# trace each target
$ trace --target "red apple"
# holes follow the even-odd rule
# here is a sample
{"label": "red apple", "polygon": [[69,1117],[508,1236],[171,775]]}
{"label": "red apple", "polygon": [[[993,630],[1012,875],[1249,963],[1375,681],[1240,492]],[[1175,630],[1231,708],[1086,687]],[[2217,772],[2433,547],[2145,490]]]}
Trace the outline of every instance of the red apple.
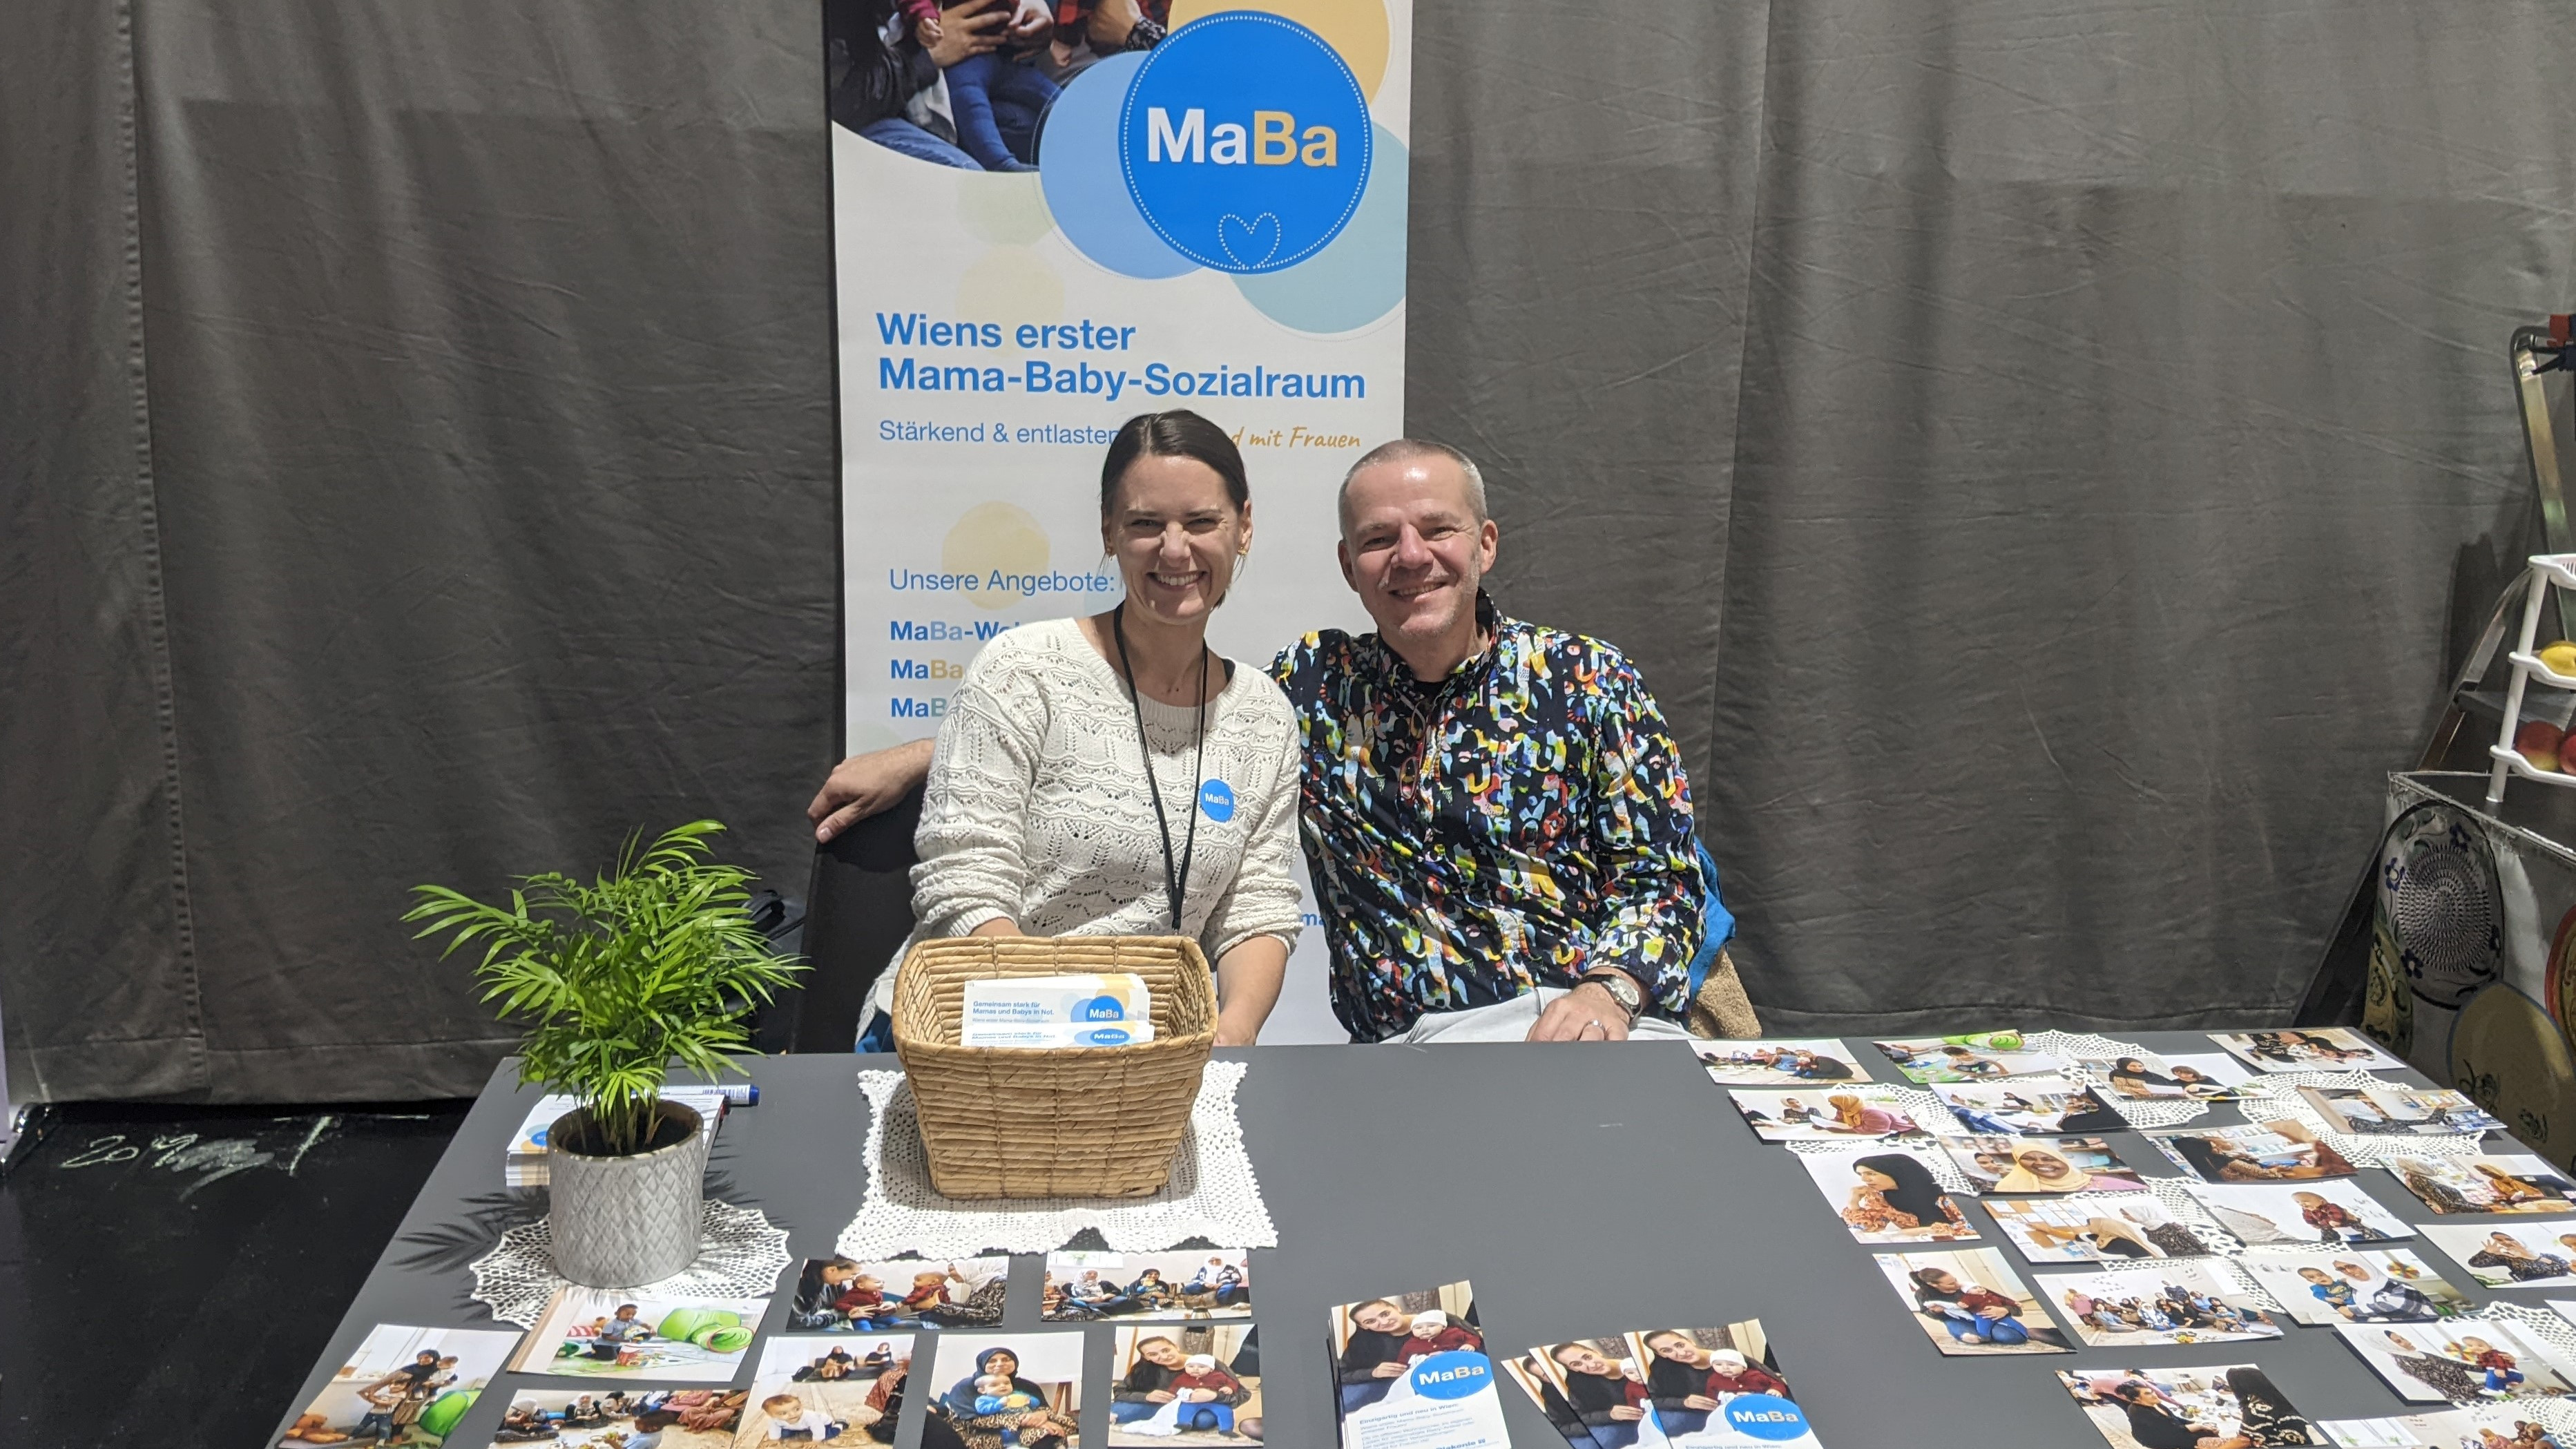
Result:
{"label": "red apple", "polygon": [[2522,723],[2516,733],[2514,741],[2515,748],[2536,769],[2555,771],[2560,768],[2558,755],[2566,733],[2557,726],[2541,720],[2530,720]]}

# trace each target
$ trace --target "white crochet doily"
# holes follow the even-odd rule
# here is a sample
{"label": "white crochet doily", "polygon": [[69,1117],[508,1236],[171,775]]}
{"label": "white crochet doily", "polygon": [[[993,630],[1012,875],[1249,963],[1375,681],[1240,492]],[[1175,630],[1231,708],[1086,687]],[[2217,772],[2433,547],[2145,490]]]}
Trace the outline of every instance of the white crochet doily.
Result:
{"label": "white crochet doily", "polygon": [[[790,1262],[787,1230],[772,1226],[760,1209],[734,1206],[710,1198],[705,1202],[700,1255],[688,1269],[663,1281],[633,1289],[638,1296],[741,1298],[765,1298],[777,1288],[780,1273]],[[569,1284],[553,1268],[550,1220],[544,1218],[506,1231],[492,1251],[471,1266],[475,1284],[470,1297],[486,1305],[497,1320],[531,1328],[555,1292]]]}
{"label": "white crochet doily", "polygon": [[1248,1064],[1214,1060],[1207,1064],[1169,1184],[1152,1196],[1124,1199],[1047,1198],[974,1200],[945,1198],[932,1187],[910,1087],[901,1071],[861,1071],[856,1076],[872,1110],[863,1156],[868,1182],[860,1211],[838,1237],[837,1252],[864,1262],[913,1253],[930,1259],[969,1256],[985,1252],[1030,1253],[1059,1249],[1084,1229],[1094,1229],[1113,1252],[1160,1251],[1194,1238],[1231,1247],[1275,1247],[1280,1241],[1245,1149],[1234,1100]]}
{"label": "white crochet doily", "polygon": [[2109,1086],[2106,1074],[2082,1066],[2082,1062],[2155,1055],[2139,1044],[2097,1035],[2051,1031],[2030,1034],[2026,1039],[2027,1049],[2057,1057],[2065,1062],[2068,1076],[2087,1082],[2113,1111],[2135,1128],[2177,1126],[2205,1115],[2210,1104],[2191,1098],[2155,1099],[2130,1099],[2119,1096]]}

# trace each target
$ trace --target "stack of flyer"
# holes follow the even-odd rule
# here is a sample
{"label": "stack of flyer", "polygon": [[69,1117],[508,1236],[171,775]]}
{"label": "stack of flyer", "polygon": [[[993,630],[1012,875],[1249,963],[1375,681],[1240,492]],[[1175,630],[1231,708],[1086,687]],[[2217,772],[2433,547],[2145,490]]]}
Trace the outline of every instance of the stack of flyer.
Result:
{"label": "stack of flyer", "polygon": [[1153,1041],[1150,992],[1145,981],[1133,972],[1094,975],[1076,974],[971,980],[964,984],[959,1044],[969,1047],[1053,1049],[1133,1045]]}
{"label": "stack of flyer", "polygon": [[[505,1158],[505,1185],[514,1189],[548,1186],[547,1134],[553,1123],[579,1106],[578,1098],[567,1094],[548,1094],[533,1107],[509,1143]],[[666,1087],[661,1094],[662,1099],[683,1104],[697,1111],[703,1120],[703,1134],[710,1143],[730,1101],[722,1087]]]}

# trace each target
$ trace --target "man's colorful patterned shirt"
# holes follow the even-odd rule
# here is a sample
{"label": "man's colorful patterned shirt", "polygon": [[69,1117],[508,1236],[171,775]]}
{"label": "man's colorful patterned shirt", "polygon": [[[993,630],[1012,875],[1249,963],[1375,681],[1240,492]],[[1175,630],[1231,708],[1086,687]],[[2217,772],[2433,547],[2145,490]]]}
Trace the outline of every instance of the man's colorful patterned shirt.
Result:
{"label": "man's colorful patterned shirt", "polygon": [[1687,783],[1677,747],[1644,684],[1619,651],[1594,639],[1502,617],[1481,593],[1477,609],[1495,642],[1437,683],[1421,681],[1376,634],[1313,633],[1281,654],[1272,668],[1298,715],[1303,753],[1301,829],[1331,953],[1333,1010],[1356,1040],[1381,1040],[1407,1030],[1420,1014],[1508,1001],[1537,986],[1566,987],[1585,969],[1616,966],[1641,982],[1651,1012],[1678,1017],[1687,1009],[1687,974],[1703,930],[1702,884]]}

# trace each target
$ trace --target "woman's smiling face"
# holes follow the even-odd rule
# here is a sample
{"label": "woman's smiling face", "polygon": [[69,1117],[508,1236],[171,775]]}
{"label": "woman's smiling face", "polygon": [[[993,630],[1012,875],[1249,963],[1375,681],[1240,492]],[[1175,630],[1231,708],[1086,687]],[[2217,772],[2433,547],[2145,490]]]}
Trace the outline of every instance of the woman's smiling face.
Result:
{"label": "woman's smiling face", "polygon": [[2069,1165],[2054,1154],[2036,1150],[2025,1150],[2014,1159],[2018,1166],[2043,1180],[2055,1180],[2065,1177],[2069,1171]]}
{"label": "woman's smiling face", "polygon": [[1103,542],[1117,559],[1130,604],[1166,622],[1203,621],[1229,589],[1239,553],[1250,544],[1250,511],[1233,504],[1223,477],[1196,458],[1148,454],[1135,459],[1121,476],[1114,509],[1103,521]]}
{"label": "woman's smiling face", "polygon": [[986,1362],[984,1373],[1010,1378],[1019,1372],[1019,1363],[1014,1354],[1006,1350],[995,1351]]}

